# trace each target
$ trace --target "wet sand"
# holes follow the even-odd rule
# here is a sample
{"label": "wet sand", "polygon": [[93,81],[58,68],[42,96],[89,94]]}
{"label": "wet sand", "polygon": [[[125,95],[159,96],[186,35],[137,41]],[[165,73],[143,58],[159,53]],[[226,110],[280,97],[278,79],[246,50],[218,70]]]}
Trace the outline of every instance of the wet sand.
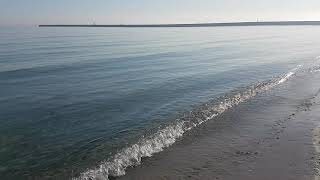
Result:
{"label": "wet sand", "polygon": [[212,120],[189,132],[173,146],[158,154],[143,160],[140,166],[128,169],[126,175],[116,179],[149,179],[220,179],[227,180],[231,179],[246,180],[254,179],[265,180],[278,179],[287,180],[318,179],[319,172],[320,134],[319,121],[320,123],[320,99],[319,95],[320,83],[320,75],[316,73],[307,73],[302,75],[298,75],[282,85],[270,91],[261,94],[251,100],[231,109]]}

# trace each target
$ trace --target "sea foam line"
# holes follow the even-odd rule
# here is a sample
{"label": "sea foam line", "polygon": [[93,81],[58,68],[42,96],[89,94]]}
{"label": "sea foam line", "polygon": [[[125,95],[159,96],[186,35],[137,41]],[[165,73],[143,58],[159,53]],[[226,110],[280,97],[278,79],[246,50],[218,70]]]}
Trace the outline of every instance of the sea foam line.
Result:
{"label": "sea foam line", "polygon": [[81,173],[79,177],[72,178],[72,180],[108,180],[110,176],[115,177],[125,175],[126,168],[139,165],[143,157],[149,157],[156,153],[163,151],[163,149],[170,146],[175,143],[178,138],[182,137],[184,133],[200,125],[205,122],[210,120],[231,108],[254,97],[259,93],[266,91],[274,87],[287,81],[291,77],[292,77],[300,66],[299,66],[283,76],[279,78],[275,78],[267,82],[261,82],[246,88],[241,91],[232,93],[231,95],[221,97],[219,101],[209,102],[198,109],[187,114],[179,119],[173,124],[166,127],[158,131],[154,134],[148,137],[142,138],[139,142],[121,150],[121,151],[117,153],[109,160],[103,162],[97,167]]}

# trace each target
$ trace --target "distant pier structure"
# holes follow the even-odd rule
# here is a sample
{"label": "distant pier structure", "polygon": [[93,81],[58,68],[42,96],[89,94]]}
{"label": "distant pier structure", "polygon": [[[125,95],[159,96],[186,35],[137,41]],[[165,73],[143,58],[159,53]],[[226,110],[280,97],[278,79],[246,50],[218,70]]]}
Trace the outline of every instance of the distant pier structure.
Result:
{"label": "distant pier structure", "polygon": [[39,25],[39,27],[214,27],[235,26],[320,26],[320,21],[260,21],[258,18],[256,22],[237,22],[217,23],[207,23],[187,24],[129,24],[109,25],[98,25],[100,24],[85,25],[77,24],[79,25],[58,24],[52,24],[54,25],[49,24],[45,25]]}

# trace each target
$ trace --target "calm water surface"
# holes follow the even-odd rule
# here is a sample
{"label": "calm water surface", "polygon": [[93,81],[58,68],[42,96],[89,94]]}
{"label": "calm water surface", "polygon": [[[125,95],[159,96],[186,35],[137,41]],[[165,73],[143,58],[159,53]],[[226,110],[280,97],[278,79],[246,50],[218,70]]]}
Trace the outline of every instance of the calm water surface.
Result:
{"label": "calm water surface", "polygon": [[[176,122],[192,110],[197,109],[213,99],[217,98],[243,87],[282,76],[299,65],[312,64],[320,54],[320,27],[229,27],[207,28],[38,28],[0,28],[0,179],[68,179],[95,167],[105,160],[111,159],[124,150],[133,150],[127,148],[147,137],[153,136],[162,129]],[[152,153],[160,151],[162,146],[172,145],[176,128],[155,143],[151,143]],[[115,175],[120,174],[109,169],[109,174]],[[169,137],[170,142],[161,142]],[[158,147],[158,142],[163,145]]]}

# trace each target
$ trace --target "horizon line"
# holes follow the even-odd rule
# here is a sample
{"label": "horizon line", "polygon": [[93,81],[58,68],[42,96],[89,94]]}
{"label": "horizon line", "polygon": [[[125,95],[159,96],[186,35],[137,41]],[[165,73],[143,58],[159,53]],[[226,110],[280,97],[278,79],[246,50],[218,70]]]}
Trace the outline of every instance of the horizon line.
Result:
{"label": "horizon line", "polygon": [[50,24],[41,24],[37,26],[40,27],[209,27],[230,26],[318,26],[320,25],[320,21],[245,21],[243,22],[230,22],[208,23],[197,23],[167,24],[105,24],[107,25],[101,24]]}

